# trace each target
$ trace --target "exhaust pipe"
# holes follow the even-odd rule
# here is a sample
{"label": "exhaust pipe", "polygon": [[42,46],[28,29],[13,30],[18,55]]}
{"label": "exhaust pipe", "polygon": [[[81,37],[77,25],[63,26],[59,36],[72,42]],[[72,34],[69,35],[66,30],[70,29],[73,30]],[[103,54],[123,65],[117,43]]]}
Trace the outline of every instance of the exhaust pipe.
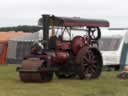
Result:
{"label": "exhaust pipe", "polygon": [[44,48],[47,49],[48,49],[48,45],[49,35],[49,28],[50,22],[49,17],[51,16],[47,15],[42,15],[43,21],[42,19],[43,25],[43,36],[42,40],[47,43],[44,43]]}

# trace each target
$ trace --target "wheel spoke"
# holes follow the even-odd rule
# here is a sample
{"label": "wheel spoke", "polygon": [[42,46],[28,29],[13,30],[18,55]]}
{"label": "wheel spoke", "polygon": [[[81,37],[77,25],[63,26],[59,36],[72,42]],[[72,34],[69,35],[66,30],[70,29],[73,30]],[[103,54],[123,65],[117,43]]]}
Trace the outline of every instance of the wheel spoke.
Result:
{"label": "wheel spoke", "polygon": [[95,65],[97,61],[96,60],[92,60],[91,62],[90,60],[91,65]]}
{"label": "wheel spoke", "polygon": [[84,63],[83,62],[84,67],[88,66],[90,64]]}
{"label": "wheel spoke", "polygon": [[90,49],[83,58],[85,62],[89,63],[90,64],[95,64],[96,62],[96,58],[92,52],[91,51]]}
{"label": "wheel spoke", "polygon": [[85,75],[89,73],[89,67],[88,67],[86,68],[85,69],[85,73],[84,71]]}
{"label": "wheel spoke", "polygon": [[91,61],[92,57],[92,56],[91,52],[88,53],[89,59],[88,57],[89,61]]}
{"label": "wheel spoke", "polygon": [[97,68],[96,64],[92,64],[90,65],[91,67],[96,69]]}
{"label": "wheel spoke", "polygon": [[97,61],[96,60],[92,58],[91,60],[90,56],[88,60],[88,58],[84,56],[83,59],[84,62],[91,64],[95,64]]}
{"label": "wheel spoke", "polygon": [[88,60],[86,56],[84,56],[83,59],[84,62],[87,62]]}
{"label": "wheel spoke", "polygon": [[90,59],[91,61],[90,57],[91,59],[90,55],[85,56],[83,58],[84,62],[90,63]]}
{"label": "wheel spoke", "polygon": [[91,66],[89,68],[92,73],[96,73],[96,68],[95,68]]}

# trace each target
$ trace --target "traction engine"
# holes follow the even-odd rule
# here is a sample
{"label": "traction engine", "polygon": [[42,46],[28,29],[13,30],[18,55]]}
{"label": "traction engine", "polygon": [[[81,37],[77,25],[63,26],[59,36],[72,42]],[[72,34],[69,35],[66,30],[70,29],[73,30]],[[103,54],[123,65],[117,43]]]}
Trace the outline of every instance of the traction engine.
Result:
{"label": "traction engine", "polygon": [[[52,15],[53,16],[47,15],[42,15],[42,19],[39,19],[39,23],[41,24],[43,31],[43,37],[41,43],[43,46],[43,48],[40,47],[39,44],[34,44],[32,47],[31,51],[31,55],[25,57],[20,66],[21,67],[17,67],[17,71],[19,72],[19,76],[22,82],[46,82],[52,80],[54,72],[57,77],[61,79],[64,78],[72,78],[89,79],[93,79],[97,78],[101,75],[103,63],[102,58],[102,56],[98,48],[98,40],[100,39],[101,35],[100,28],[98,27],[108,27],[109,25],[108,21],[104,20],[100,20],[86,19],[74,17],[73,18],[65,17],[59,17]],[[70,40],[64,40],[64,34],[67,33],[70,38],[68,39]],[[74,30],[80,35],[72,36],[72,35],[73,30]],[[79,34],[79,30],[80,31],[82,31],[84,35]],[[58,35],[56,34],[61,33]],[[50,34],[51,31],[51,36]]]}

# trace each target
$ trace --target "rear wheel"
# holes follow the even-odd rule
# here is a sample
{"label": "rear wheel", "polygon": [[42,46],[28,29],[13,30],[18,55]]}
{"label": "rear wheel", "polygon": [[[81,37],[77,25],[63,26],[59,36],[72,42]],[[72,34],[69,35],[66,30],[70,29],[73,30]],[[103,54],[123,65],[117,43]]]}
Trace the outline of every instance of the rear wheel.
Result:
{"label": "rear wheel", "polygon": [[78,54],[76,60],[78,61],[76,62],[80,64],[79,73],[80,80],[81,79],[94,79],[99,77],[101,73],[102,69],[102,58],[100,52],[95,48],[87,48],[85,47],[81,49]]}

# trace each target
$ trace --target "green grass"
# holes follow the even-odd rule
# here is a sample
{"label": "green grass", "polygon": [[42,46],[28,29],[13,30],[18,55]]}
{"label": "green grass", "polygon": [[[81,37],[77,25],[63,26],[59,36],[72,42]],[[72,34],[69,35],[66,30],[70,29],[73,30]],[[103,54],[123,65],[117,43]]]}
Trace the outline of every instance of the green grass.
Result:
{"label": "green grass", "polygon": [[16,66],[14,65],[7,65],[5,66],[0,66],[0,96],[128,96],[128,80],[120,80],[117,78],[116,77],[118,73],[119,72],[103,72],[102,76],[99,79],[95,80],[60,80],[56,78],[54,78],[52,82],[46,83],[24,83],[20,81],[19,82],[18,73],[17,74],[15,70],[16,70]]}

